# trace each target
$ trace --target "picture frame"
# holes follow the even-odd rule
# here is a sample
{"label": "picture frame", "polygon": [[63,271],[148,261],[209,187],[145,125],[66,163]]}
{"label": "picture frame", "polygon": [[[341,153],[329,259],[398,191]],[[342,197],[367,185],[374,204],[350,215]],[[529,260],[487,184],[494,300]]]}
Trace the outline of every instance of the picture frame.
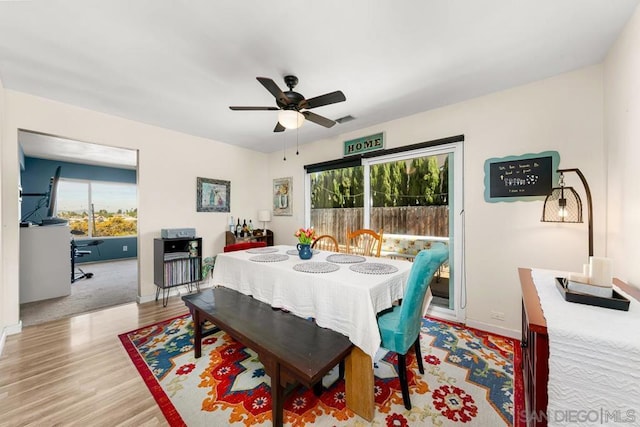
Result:
{"label": "picture frame", "polygon": [[278,178],[273,180],[273,212],[274,216],[292,216],[292,185],[293,177],[286,177],[284,178]]}
{"label": "picture frame", "polygon": [[212,179],[197,177],[197,193],[196,197],[197,205],[197,212],[230,212],[230,181]]}

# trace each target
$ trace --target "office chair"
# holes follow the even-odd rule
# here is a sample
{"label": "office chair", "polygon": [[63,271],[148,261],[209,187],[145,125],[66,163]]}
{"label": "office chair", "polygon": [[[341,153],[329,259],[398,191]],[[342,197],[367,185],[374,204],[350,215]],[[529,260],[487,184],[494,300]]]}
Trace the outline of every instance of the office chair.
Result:
{"label": "office chair", "polygon": [[[93,240],[89,242],[85,243],[77,244],[73,238],[72,238],[70,243],[71,247],[70,251],[71,259],[71,283],[84,278],[88,279],[93,277],[93,273],[83,271],[80,267],[76,266],[75,258],[80,258],[86,255],[90,255],[93,251],[90,249],[78,249],[81,248],[89,248],[95,246],[99,253],[97,246],[103,243],[103,240]],[[72,234],[75,234],[72,230]]]}

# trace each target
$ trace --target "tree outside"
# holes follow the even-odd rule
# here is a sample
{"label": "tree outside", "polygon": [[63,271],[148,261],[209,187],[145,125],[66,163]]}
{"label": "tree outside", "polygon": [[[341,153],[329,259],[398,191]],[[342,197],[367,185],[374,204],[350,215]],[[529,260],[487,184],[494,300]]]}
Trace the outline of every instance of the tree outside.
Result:
{"label": "tree outside", "polygon": [[[371,227],[378,229],[383,228],[385,233],[430,235],[443,237],[448,235],[448,155],[438,155],[372,165],[370,171],[371,216],[370,221]],[[324,171],[311,174],[311,208],[312,224],[322,234],[330,234],[341,240],[347,229],[360,228],[363,222],[364,202],[364,167],[355,167]]]}

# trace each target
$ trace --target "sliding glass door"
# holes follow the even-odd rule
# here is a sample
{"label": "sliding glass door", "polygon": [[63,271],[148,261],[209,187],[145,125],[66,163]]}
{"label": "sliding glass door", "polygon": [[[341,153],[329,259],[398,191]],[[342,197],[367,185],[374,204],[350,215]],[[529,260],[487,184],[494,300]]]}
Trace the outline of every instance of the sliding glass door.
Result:
{"label": "sliding glass door", "polygon": [[461,276],[462,265],[461,261],[462,209],[462,141],[455,143],[363,159],[361,165],[312,172],[307,174],[307,224],[314,227],[320,234],[329,234],[335,237],[343,250],[347,230],[369,228],[378,231],[382,230],[384,236],[383,255],[411,261],[418,251],[438,242],[448,245],[450,249],[450,261],[441,268],[431,286],[434,297],[431,307],[448,318],[462,320],[464,315],[459,303],[462,290]]}

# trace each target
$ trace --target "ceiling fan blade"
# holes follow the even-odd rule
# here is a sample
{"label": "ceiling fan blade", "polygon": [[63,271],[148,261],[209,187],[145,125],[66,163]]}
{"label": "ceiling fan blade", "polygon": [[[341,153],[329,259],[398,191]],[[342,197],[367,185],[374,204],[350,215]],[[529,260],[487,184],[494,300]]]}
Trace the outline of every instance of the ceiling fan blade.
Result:
{"label": "ceiling fan blade", "polygon": [[301,112],[305,117],[308,120],[315,123],[325,127],[328,128],[334,127],[333,126],[337,123],[334,121],[309,111],[303,111],[305,112]]}
{"label": "ceiling fan blade", "polygon": [[265,111],[278,110],[280,109],[276,107],[272,107],[244,106],[231,106],[229,107],[231,110],[238,111]]}
{"label": "ceiling fan blade", "polygon": [[272,79],[263,77],[257,77],[257,80],[277,99],[279,103],[286,105],[290,102],[288,99],[278,86]]}
{"label": "ceiling fan blade", "polygon": [[299,108],[305,108],[309,109],[331,104],[346,101],[346,98],[342,91],[337,91],[330,93],[326,94],[316,97],[308,99],[301,104],[305,105]]}
{"label": "ceiling fan blade", "polygon": [[277,123],[274,129],[274,132],[281,132],[285,131],[285,127],[283,126],[278,122]]}

